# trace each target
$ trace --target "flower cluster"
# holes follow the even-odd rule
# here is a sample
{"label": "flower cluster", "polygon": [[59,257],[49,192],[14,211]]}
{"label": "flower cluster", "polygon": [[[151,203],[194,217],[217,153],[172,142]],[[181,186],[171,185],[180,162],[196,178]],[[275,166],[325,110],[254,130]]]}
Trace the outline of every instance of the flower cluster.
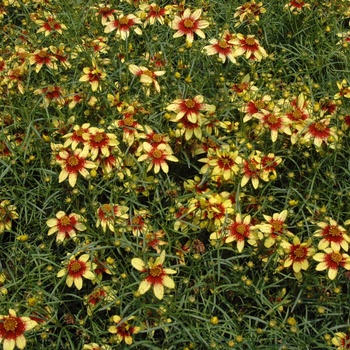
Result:
{"label": "flower cluster", "polygon": [[347,282],[350,278],[349,225],[350,89],[347,75],[350,9],[347,1],[206,1],[170,1],[126,0],[114,1],[0,0],[1,45],[0,50],[0,133],[0,342],[5,350],[28,348],[106,350],[118,347],[147,348],[270,348],[272,338],[278,348],[343,349],[349,348]]}

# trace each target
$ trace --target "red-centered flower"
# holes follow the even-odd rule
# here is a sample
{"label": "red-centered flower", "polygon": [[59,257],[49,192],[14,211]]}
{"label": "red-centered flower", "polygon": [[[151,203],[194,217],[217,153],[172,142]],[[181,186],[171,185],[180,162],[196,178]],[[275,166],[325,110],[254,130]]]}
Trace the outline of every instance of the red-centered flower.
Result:
{"label": "red-centered flower", "polygon": [[57,20],[55,16],[49,13],[45,13],[45,20],[38,19],[33,22],[41,27],[37,30],[37,33],[45,32],[44,33],[46,37],[52,33],[57,33],[62,34],[62,30],[66,30],[67,28],[64,24]]}
{"label": "red-centered flower", "polygon": [[106,231],[107,227],[113,232],[115,232],[115,225],[122,223],[129,218],[128,212],[129,208],[126,206],[114,204],[104,204],[97,209],[97,216],[96,227],[101,226],[104,232]]}
{"label": "red-centered flower", "polygon": [[342,332],[337,332],[336,334],[335,332],[335,337],[332,338],[332,344],[336,346],[337,346],[337,350],[345,350],[350,349],[350,335],[346,333]]}
{"label": "red-centered flower", "polygon": [[254,117],[259,119],[263,117],[264,115],[268,114],[268,107],[271,100],[271,96],[267,95],[265,95],[261,98],[248,101],[245,106],[241,107],[239,110],[245,113],[245,115],[243,121],[246,122],[250,120]]}
{"label": "red-centered flower", "polygon": [[89,150],[91,159],[94,160],[100,155],[107,158],[110,154],[110,148],[113,148],[119,145],[119,142],[115,134],[105,132],[104,129],[100,129],[95,127],[89,127],[89,133],[85,133],[81,136],[85,139],[85,144],[84,148]]}
{"label": "red-centered flower", "polygon": [[115,334],[117,338],[117,342],[120,343],[123,341],[128,345],[131,345],[133,341],[132,334],[136,334],[140,331],[140,327],[136,326],[131,326],[129,322],[131,320],[135,319],[135,317],[134,316],[130,317],[126,320],[123,320],[119,315],[115,315],[111,317],[111,319],[116,325],[109,326],[108,331],[113,334]]}
{"label": "red-centered flower", "polygon": [[98,87],[99,88],[101,89],[100,82],[106,78],[106,73],[100,69],[97,65],[96,61],[93,57],[92,62],[92,67],[87,67],[83,68],[83,72],[84,74],[80,77],[79,81],[82,82],[89,82],[91,86],[92,91],[97,91]]}
{"label": "red-centered flower", "polygon": [[254,227],[251,224],[251,216],[246,214],[243,218],[241,214],[237,213],[234,219],[229,221],[227,225],[226,225],[221,229],[217,232],[215,232],[210,235],[210,239],[224,238],[225,243],[237,242],[237,248],[238,252],[242,252],[244,248],[245,242],[253,238],[253,231]]}
{"label": "red-centered flower", "polygon": [[314,234],[315,237],[322,237],[318,245],[318,250],[323,250],[330,245],[332,249],[339,249],[341,248],[348,252],[349,246],[350,238],[347,234],[346,230],[341,226],[334,220],[330,218],[329,223],[325,222],[321,222],[316,224],[321,228],[316,230]]}
{"label": "red-centered flower", "polygon": [[89,134],[90,130],[90,125],[89,123],[85,123],[82,125],[76,125],[73,127],[73,131],[61,137],[66,140],[63,145],[65,149],[66,148],[70,146],[74,151],[79,144],[85,145],[84,144],[86,143],[86,139],[87,137],[85,135]]}
{"label": "red-centered flower", "polygon": [[317,147],[321,147],[321,146],[323,142],[327,143],[329,137],[332,136],[336,139],[336,133],[335,135],[334,129],[329,126],[330,122],[330,118],[324,118],[324,119],[310,123],[307,128],[307,130],[303,137],[306,140],[313,140],[313,142]]}
{"label": "red-centered flower", "polygon": [[203,103],[204,99],[203,95],[198,95],[193,98],[183,99],[178,99],[174,100],[171,104],[166,107],[167,110],[176,113],[176,117],[169,120],[176,122],[180,121],[185,115],[190,123],[196,123],[201,112],[211,112],[209,113],[215,112],[216,106]]}
{"label": "red-centered flower", "polygon": [[44,104],[47,108],[51,102],[55,102],[60,106],[62,107],[65,103],[65,98],[63,97],[64,93],[64,91],[61,87],[57,86],[50,86],[43,88],[34,90],[33,94],[38,95],[42,95],[44,100]]}
{"label": "red-centered flower", "polygon": [[159,144],[153,147],[149,142],[144,142],[142,145],[145,152],[146,153],[137,158],[139,162],[147,160],[148,164],[147,172],[154,168],[154,172],[157,173],[161,170],[167,174],[169,170],[169,167],[166,161],[178,162],[178,160],[174,155],[173,157],[173,152],[170,146],[166,144]]}
{"label": "red-centered flower", "polygon": [[87,312],[90,317],[93,315],[93,311],[100,305],[104,305],[109,302],[110,302],[115,298],[114,293],[111,288],[107,286],[102,286],[104,287],[97,287],[89,294],[84,297],[84,302],[87,306]]}
{"label": "red-centered flower", "polygon": [[29,59],[29,63],[32,65],[36,64],[35,71],[37,73],[38,73],[44,65],[49,68],[52,69],[57,69],[57,65],[55,61],[57,61],[56,57],[50,53],[48,52],[48,48],[45,48],[36,50],[33,54],[30,55]]}
{"label": "red-centered flower", "polygon": [[291,121],[292,125],[299,125],[303,126],[305,122],[305,120],[309,119],[309,114],[307,110],[308,102],[306,101],[303,93],[300,93],[298,97],[293,99],[290,103],[290,107],[287,107],[287,111],[285,114],[290,121]]}
{"label": "red-centered flower", "polygon": [[112,350],[112,347],[109,345],[105,345],[105,344],[100,346],[98,343],[91,343],[87,344],[84,344],[82,350]]}
{"label": "red-centered flower", "polygon": [[[69,57],[66,51],[64,44],[59,44],[59,46],[58,47],[52,46],[49,47],[50,51],[52,52],[54,56],[61,65],[65,68],[70,68],[71,66],[71,65],[68,61],[68,57]],[[68,49],[67,50],[68,52]]]}
{"label": "red-centered flower", "polygon": [[69,181],[70,186],[74,187],[76,183],[79,174],[86,178],[89,174],[88,169],[92,169],[96,168],[96,164],[92,161],[86,160],[88,153],[88,149],[83,150],[79,149],[75,149],[74,151],[70,151],[64,150],[59,153],[60,160],[59,163],[62,169],[59,175],[59,182],[62,182],[68,178],[68,183]]}
{"label": "red-centered flower", "polygon": [[152,71],[147,68],[148,67],[142,66],[137,66],[133,64],[129,64],[129,71],[140,78],[140,82],[146,87],[146,95],[150,95],[149,85],[153,85],[155,89],[159,94],[160,92],[160,86],[156,78],[163,75],[167,72],[163,71]]}
{"label": "red-centered flower", "polygon": [[192,43],[194,39],[194,34],[197,34],[200,38],[205,38],[205,33],[201,30],[209,26],[209,22],[205,20],[200,20],[202,13],[202,9],[197,9],[192,14],[190,9],[186,9],[183,13],[181,17],[177,16],[176,15],[174,19],[171,24],[171,28],[178,31],[172,37],[177,38],[185,35],[187,43]]}
{"label": "red-centered flower", "polygon": [[237,46],[235,54],[237,56],[244,55],[246,59],[260,61],[268,56],[265,50],[260,44],[258,40],[256,39],[254,35],[250,35],[248,34],[246,38],[243,34],[238,33],[236,39],[232,39],[230,42],[236,46]]}
{"label": "red-centered flower", "polygon": [[272,153],[268,153],[270,154],[262,156],[261,157],[262,172],[266,172],[269,175],[271,173],[275,176],[277,176],[276,169],[277,166],[282,162],[282,158],[278,156],[276,156]]}
{"label": "red-centered flower", "polygon": [[76,231],[82,231],[86,230],[86,226],[82,223],[83,219],[80,215],[73,213],[67,215],[64,211],[60,211],[56,213],[56,218],[52,218],[46,221],[46,223],[50,228],[47,235],[51,235],[57,232],[56,241],[63,241],[68,238],[76,237]]}
{"label": "red-centered flower", "polygon": [[[239,22],[242,23],[245,21],[249,22],[247,23],[255,22],[259,21],[259,15],[266,12],[266,10],[263,6],[262,2],[256,3],[255,4],[255,0],[251,0],[243,5],[236,8],[236,12],[234,14],[234,18],[240,17],[239,18]],[[239,23],[236,25],[235,26],[239,26]]]}
{"label": "red-centered flower", "polygon": [[263,179],[264,181],[268,181],[268,175],[260,169],[262,169],[260,153],[259,151],[255,151],[249,155],[248,159],[241,159],[240,161],[242,177],[241,182],[241,187],[243,187],[251,180],[254,189],[257,189],[259,185],[259,177]]}
{"label": "red-centered flower", "polygon": [[330,280],[334,280],[338,273],[339,267],[343,267],[347,270],[350,270],[350,259],[349,255],[345,253],[341,253],[338,248],[334,249],[330,247],[324,249],[324,252],[321,252],[314,255],[313,259],[320,263],[316,266],[316,270],[319,271],[328,270],[328,277]]}
{"label": "red-centered flower", "polygon": [[204,174],[208,169],[212,169],[210,173],[214,176],[219,176],[226,180],[233,180],[240,170],[238,165],[241,161],[241,157],[238,155],[238,151],[233,152],[225,149],[221,149],[212,154],[210,154],[209,158],[205,158],[198,160],[201,162],[207,163],[201,168],[200,172]]}
{"label": "red-centered flower", "polygon": [[221,59],[222,63],[225,63],[227,57],[232,63],[236,63],[234,47],[234,45],[229,41],[234,38],[234,34],[230,34],[227,30],[223,33],[223,35],[221,39],[210,39],[209,41],[210,45],[208,45],[203,48],[203,52],[207,54],[208,55],[213,55],[218,54],[219,58]]}
{"label": "red-centered flower", "polygon": [[18,317],[15,310],[9,309],[8,315],[0,315],[0,344],[2,341],[3,350],[13,350],[16,346],[20,349],[24,349],[26,345],[26,339],[24,335],[25,332],[34,328],[38,324],[29,317]]}
{"label": "red-centered flower", "polygon": [[165,7],[166,8],[162,8],[154,2],[150,4],[141,4],[140,3],[139,8],[147,13],[146,20],[145,18],[144,25],[146,28],[147,24],[149,24],[153,25],[157,20],[160,24],[164,24],[164,16],[169,13],[169,10]]}
{"label": "red-centered flower", "polygon": [[130,30],[133,29],[136,34],[141,35],[142,35],[142,30],[138,27],[134,25],[141,24],[141,20],[134,15],[132,14],[125,15],[122,13],[120,14],[119,14],[117,18],[109,22],[106,22],[105,25],[106,25],[104,31],[105,33],[109,33],[115,30],[116,30],[116,35],[120,37],[122,40],[126,40],[129,36],[130,34]]}
{"label": "red-centered flower", "polygon": [[278,108],[275,108],[275,110],[271,112],[268,112],[259,117],[260,121],[264,128],[265,128],[271,132],[271,138],[272,142],[276,141],[279,133],[284,133],[290,135],[291,135],[291,131],[289,125],[288,119],[282,114],[280,112]]}
{"label": "red-centered flower", "polygon": [[15,205],[11,205],[9,200],[3,200],[0,204],[0,234],[4,232],[6,230],[10,230],[12,226],[12,220],[17,219],[19,218],[18,214],[15,209],[17,209]]}
{"label": "red-centered flower", "polygon": [[296,10],[297,12],[301,12],[305,7],[305,9],[308,8],[308,10],[311,6],[310,4],[306,3],[302,0],[292,0],[287,4],[286,3],[285,7],[290,9],[290,11],[292,11]]}
{"label": "red-centered flower", "polygon": [[57,273],[57,277],[62,277],[67,274],[66,281],[67,287],[71,287],[74,283],[75,287],[79,290],[83,287],[83,277],[90,280],[94,280],[95,276],[92,271],[96,266],[95,264],[90,262],[88,254],[83,254],[77,259],[73,255],[66,264],[66,266]]}
{"label": "red-centered flower", "polygon": [[311,247],[311,238],[305,242],[301,243],[299,237],[294,236],[292,244],[287,241],[282,241],[281,246],[285,249],[288,256],[284,263],[284,267],[288,267],[292,266],[294,272],[298,275],[300,274],[301,270],[307,270],[309,266],[309,260],[308,262],[309,257],[313,255],[315,251],[313,247]]}
{"label": "red-centered flower", "polygon": [[122,119],[114,121],[108,128],[109,129],[121,128],[123,132],[123,141],[130,146],[134,143],[136,137],[139,137],[139,131],[144,130],[142,125],[136,120],[135,115],[137,114],[137,110],[133,106],[129,106],[126,110],[122,112]]}
{"label": "red-centered flower", "polygon": [[285,236],[292,236],[291,232],[287,230],[287,226],[285,222],[287,215],[287,210],[284,210],[280,213],[274,213],[272,217],[267,215],[263,215],[265,220],[266,221],[259,224],[255,227],[260,230],[264,234],[265,238],[264,245],[267,248],[269,248],[276,243],[275,242],[279,241]]}
{"label": "red-centered flower", "polygon": [[344,79],[340,82],[338,82],[336,83],[339,91],[338,93],[334,95],[334,99],[338,99],[343,97],[348,98],[350,98],[350,88],[348,82]]}
{"label": "red-centered flower", "polygon": [[97,16],[101,16],[101,21],[102,25],[105,25],[108,21],[112,21],[114,18],[114,13],[118,11],[116,10],[111,8],[111,5],[107,4],[108,5],[103,4],[99,4],[96,8],[98,11],[94,14]]}
{"label": "red-centered flower", "polygon": [[175,289],[175,284],[172,278],[167,275],[171,274],[175,274],[177,272],[175,270],[167,268],[162,268],[165,260],[165,251],[163,250],[159,256],[155,260],[152,258],[149,259],[148,264],[139,258],[133,258],[131,261],[132,266],[139,271],[147,274],[147,277],[141,282],[138,290],[140,294],[145,294],[152,286],[155,297],[160,300],[163,299],[164,293],[164,287],[171,289]]}

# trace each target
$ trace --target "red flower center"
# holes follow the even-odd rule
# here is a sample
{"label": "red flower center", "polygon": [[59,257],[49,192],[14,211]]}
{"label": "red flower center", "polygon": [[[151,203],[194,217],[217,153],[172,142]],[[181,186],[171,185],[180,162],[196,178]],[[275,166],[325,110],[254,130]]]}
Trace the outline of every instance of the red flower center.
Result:
{"label": "red flower center", "polygon": [[342,236],[342,232],[335,226],[332,226],[329,230],[329,235],[331,235],[333,237],[337,237]]}
{"label": "red flower center", "polygon": [[305,257],[306,253],[305,255],[305,248],[300,246],[298,247],[294,250],[294,254],[297,258],[301,258]]}
{"label": "red flower center", "polygon": [[109,204],[106,204],[102,205],[101,209],[103,213],[107,214],[112,212],[112,206]]}
{"label": "red flower center", "polygon": [[160,276],[162,272],[162,268],[158,265],[156,266],[151,268],[149,272],[152,277],[158,277]]}
{"label": "red flower center", "polygon": [[274,233],[275,232],[279,232],[279,233],[281,232],[283,228],[283,224],[281,222],[277,221],[274,221],[270,223],[272,227]]}
{"label": "red flower center", "polygon": [[68,159],[67,163],[69,164],[67,165],[73,166],[77,166],[79,163],[79,161],[77,157],[75,156],[70,156]]}
{"label": "red flower center", "polygon": [[153,72],[150,71],[150,70],[146,70],[142,72],[142,74],[146,75],[152,78],[153,78]]}
{"label": "red flower center", "polygon": [[326,127],[323,123],[319,122],[316,122],[314,126],[316,130],[321,132],[324,131],[325,131]]}
{"label": "red flower center", "polygon": [[71,223],[71,221],[69,217],[67,216],[63,216],[60,220],[60,224],[63,226],[69,226]]}
{"label": "red flower center", "polygon": [[4,327],[6,331],[15,331],[17,327],[18,323],[15,318],[11,317],[6,319],[5,318],[4,324],[3,322],[4,326]]}
{"label": "red flower center", "polygon": [[105,139],[105,135],[102,133],[98,133],[93,136],[93,141],[98,143]]}
{"label": "red flower center", "polygon": [[338,264],[339,263],[342,261],[342,254],[334,252],[331,255],[331,260],[336,263]]}
{"label": "red flower center", "polygon": [[273,125],[278,123],[278,119],[274,114],[270,114],[267,119],[267,120],[269,124],[273,124]]}
{"label": "red flower center", "polygon": [[119,23],[122,25],[124,25],[128,24],[129,20],[126,16],[124,16],[119,19]]}
{"label": "red flower center", "polygon": [[186,100],[185,103],[185,104],[187,108],[193,108],[195,107],[195,103],[194,101],[189,99],[190,100]]}
{"label": "red flower center", "polygon": [[163,154],[160,150],[156,149],[153,153],[153,158],[159,159],[160,158],[161,158]]}
{"label": "red flower center", "polygon": [[155,133],[152,137],[152,140],[157,143],[161,142],[162,140],[162,135],[156,134]]}
{"label": "red flower center", "polygon": [[124,119],[124,125],[129,126],[129,127],[133,126],[134,121],[135,121],[133,117],[128,117]]}
{"label": "red flower center", "polygon": [[250,46],[251,46],[255,45],[255,39],[251,37],[250,37],[246,39],[246,44]]}
{"label": "red flower center", "polygon": [[81,264],[77,261],[75,261],[71,263],[70,266],[70,271],[74,273],[75,273],[79,272],[82,268]]}
{"label": "red flower center", "polygon": [[244,234],[246,230],[246,226],[243,224],[238,224],[236,228],[236,230],[239,234],[243,235]]}
{"label": "red flower center", "polygon": [[157,5],[155,5],[151,7],[152,11],[156,13],[160,12],[161,8]]}
{"label": "red flower center", "polygon": [[190,19],[185,19],[183,23],[184,27],[190,29],[194,27],[194,21]]}
{"label": "red flower center", "polygon": [[225,49],[229,47],[229,45],[225,40],[221,40],[220,42],[219,40],[218,46],[223,49]]}
{"label": "red flower center", "polygon": [[292,114],[293,118],[296,120],[298,120],[302,117],[303,113],[299,110],[294,110]]}

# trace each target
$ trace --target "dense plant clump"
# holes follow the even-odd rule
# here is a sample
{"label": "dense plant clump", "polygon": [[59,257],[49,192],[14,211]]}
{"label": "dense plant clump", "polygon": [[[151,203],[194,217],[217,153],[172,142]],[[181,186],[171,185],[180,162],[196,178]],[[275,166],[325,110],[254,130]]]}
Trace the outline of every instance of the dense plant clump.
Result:
{"label": "dense plant clump", "polygon": [[187,1],[1,0],[0,5],[0,313],[0,343],[3,349],[76,349],[81,350],[140,349],[350,349],[349,300],[350,258],[349,254],[350,142],[350,91],[349,80],[350,1],[283,0],[247,1]]}

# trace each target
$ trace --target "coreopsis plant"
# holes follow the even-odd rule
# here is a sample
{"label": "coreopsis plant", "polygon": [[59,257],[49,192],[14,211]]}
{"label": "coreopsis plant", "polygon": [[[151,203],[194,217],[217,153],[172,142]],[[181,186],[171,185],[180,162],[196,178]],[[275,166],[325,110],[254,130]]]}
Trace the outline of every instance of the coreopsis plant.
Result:
{"label": "coreopsis plant", "polygon": [[111,150],[115,149],[119,144],[119,142],[116,135],[111,133],[106,133],[103,128],[90,127],[87,133],[83,132],[82,137],[84,140],[84,148],[83,152],[88,150],[90,158],[94,161],[99,155],[107,158],[111,155]]}
{"label": "coreopsis plant", "polygon": [[57,20],[55,15],[48,12],[44,12],[44,19],[38,19],[33,22],[41,27],[37,30],[37,33],[44,33],[45,37],[53,33],[56,34],[54,33],[62,34],[63,30],[67,30],[67,27],[63,23],[58,20]]}
{"label": "coreopsis plant", "polygon": [[309,3],[305,2],[302,0],[290,0],[285,6],[285,8],[289,9],[290,11],[298,14],[302,12],[303,10],[310,9],[311,7],[311,5]]}
{"label": "coreopsis plant", "polygon": [[255,228],[262,232],[265,238],[264,241],[264,245],[267,249],[271,247],[277,242],[281,242],[281,240],[289,237],[293,237],[293,233],[288,230],[288,225],[286,224],[286,220],[288,212],[287,210],[283,210],[283,211],[279,213],[275,213],[271,216],[263,214],[265,221],[260,223],[255,226]]}
{"label": "coreopsis plant", "polygon": [[203,48],[203,52],[209,56],[217,54],[223,63],[225,63],[227,58],[233,63],[236,63],[236,59],[237,53],[234,46],[230,41],[234,38],[235,38],[235,34],[231,34],[228,30],[225,30],[222,35],[220,39],[210,39],[209,41],[210,45],[208,45]]}
{"label": "coreopsis plant", "polygon": [[260,15],[266,12],[266,8],[263,7],[263,3],[262,2],[256,3],[255,0],[252,0],[236,8],[236,12],[234,14],[234,18],[239,18],[239,22],[234,26],[240,26],[238,25],[244,22],[245,22],[249,24],[255,23],[259,21],[260,17]]}
{"label": "coreopsis plant", "polygon": [[148,163],[147,172],[153,169],[156,174],[161,170],[165,173],[169,173],[169,167],[167,161],[178,162],[178,158],[175,157],[171,148],[168,144],[159,144],[154,146],[147,142],[143,142],[142,145],[143,151],[141,155],[136,159],[140,162],[145,161]]}
{"label": "coreopsis plant", "polygon": [[261,46],[260,42],[256,39],[254,35],[249,34],[245,36],[239,32],[230,42],[236,46],[235,56],[239,56],[243,55],[247,59],[255,61],[255,60],[259,62],[263,59],[268,57],[266,50]]}
{"label": "coreopsis plant", "polygon": [[127,318],[127,320],[122,319],[122,317],[118,315],[112,315],[111,320],[114,324],[110,326],[109,325],[108,331],[116,336],[117,343],[120,343],[124,341],[127,345],[131,345],[133,342],[133,334],[137,334],[142,329],[138,326],[133,326],[129,323],[136,318],[133,316]]}
{"label": "coreopsis plant", "polygon": [[126,205],[110,204],[103,204],[97,209],[97,213],[96,227],[101,226],[103,231],[106,232],[107,227],[110,231],[114,232],[117,225],[124,224],[122,223],[130,217],[128,213],[129,209]]}
{"label": "coreopsis plant", "polygon": [[31,54],[29,58],[29,62],[31,65],[35,65],[35,73],[39,73],[43,66],[46,66],[48,68],[53,69],[57,69],[57,62],[56,64],[57,59],[55,56],[48,52],[49,48],[45,47],[45,48],[35,50],[35,52]]}
{"label": "coreopsis plant", "polygon": [[285,250],[287,257],[284,262],[283,267],[291,267],[296,275],[297,278],[301,278],[301,271],[309,269],[309,259],[315,254],[315,250],[312,245],[312,241],[313,240],[309,239],[305,242],[301,242],[299,236],[294,236],[291,244],[288,240],[283,240],[280,244]]}
{"label": "coreopsis plant", "polygon": [[71,213],[67,215],[64,211],[60,211],[56,213],[56,218],[52,218],[46,221],[46,223],[50,228],[47,235],[51,235],[56,233],[56,241],[61,242],[68,238],[72,238],[77,236],[77,231],[85,231],[86,227],[83,222],[84,220],[80,215],[75,213]]}
{"label": "coreopsis plant", "polygon": [[222,239],[226,244],[236,242],[238,251],[240,254],[243,250],[246,242],[255,245],[256,236],[254,233],[254,227],[251,223],[251,216],[249,215],[243,216],[239,213],[237,213],[234,219],[228,219],[228,222],[225,222],[223,228],[217,232],[215,232],[210,235],[210,239]]}
{"label": "coreopsis plant", "polygon": [[209,22],[206,20],[200,19],[202,15],[202,9],[198,9],[193,12],[187,7],[181,16],[176,16],[171,23],[171,28],[177,32],[173,36],[173,38],[177,38],[182,36],[186,36],[186,42],[192,44],[194,40],[194,34],[195,34],[202,38],[205,38],[205,33],[201,30],[209,27]]}
{"label": "coreopsis plant", "polygon": [[342,332],[336,332],[334,337],[332,339],[332,344],[336,346],[337,346],[337,350],[345,350],[349,348],[350,342],[350,336],[348,333]]}
{"label": "coreopsis plant", "polygon": [[171,104],[166,107],[167,110],[176,113],[176,116],[170,118],[171,121],[176,122],[182,121],[185,116],[190,123],[195,123],[198,121],[198,117],[204,112],[208,112],[212,113],[216,110],[216,106],[204,103],[204,96],[200,95],[196,95],[196,96],[192,98],[182,99],[178,99],[174,100]]}
{"label": "coreopsis plant", "polygon": [[98,66],[95,58],[93,58],[92,61],[92,67],[87,67],[83,68],[83,73],[84,73],[79,79],[80,82],[89,82],[89,83],[91,87],[92,91],[96,91],[101,88],[101,84],[100,86],[101,81],[105,80],[107,74],[101,69]]}
{"label": "coreopsis plant", "polygon": [[318,249],[323,250],[328,247],[331,246],[332,249],[338,249],[338,250],[342,248],[343,250],[348,251],[349,247],[350,238],[346,230],[335,221],[331,218],[329,218],[328,222],[321,222],[317,223],[318,228],[314,233],[314,237],[322,237],[318,244]]}
{"label": "coreopsis plant", "polygon": [[340,252],[340,248],[336,247],[333,250],[332,246],[327,248],[323,249],[323,252],[316,253],[313,257],[313,259],[320,263],[316,265],[316,270],[319,271],[328,270],[327,275],[330,280],[334,280],[338,273],[340,266],[346,270],[350,270],[350,258],[348,254]]}
{"label": "coreopsis plant", "polygon": [[88,254],[83,254],[76,258],[73,254],[69,259],[69,260],[65,262],[65,267],[58,271],[57,277],[61,277],[66,276],[66,285],[71,288],[73,284],[78,290],[82,289],[83,285],[83,278],[91,280],[95,279],[95,275],[92,271],[96,265],[89,260],[90,258]]}
{"label": "coreopsis plant", "polygon": [[140,81],[146,88],[146,95],[148,95],[149,97],[150,92],[149,85],[153,85],[157,93],[160,93],[160,86],[156,78],[163,75],[167,72],[163,71],[152,71],[146,67],[144,66],[137,66],[133,64],[132,64],[130,65],[129,66],[129,71],[136,76],[140,77]]}
{"label": "coreopsis plant", "polygon": [[88,169],[93,169],[97,167],[95,163],[91,161],[86,159],[88,155],[88,147],[83,150],[77,148],[73,151],[64,149],[58,153],[59,158],[58,163],[61,167],[61,171],[59,175],[59,182],[64,182],[68,177],[68,181],[71,187],[75,187],[79,174],[85,178],[90,175]]}
{"label": "coreopsis plant", "polygon": [[18,219],[19,217],[16,206],[12,204],[9,203],[12,203],[8,200],[2,200],[0,204],[0,234],[7,230],[11,230],[12,226],[12,220]]}
{"label": "coreopsis plant", "polygon": [[125,15],[121,12],[119,10],[117,16],[112,20],[104,23],[105,27],[104,29],[104,33],[110,33],[116,30],[116,37],[123,39],[121,40],[125,40],[129,37],[131,28],[138,35],[142,35],[142,30],[136,25],[142,24],[141,19],[132,14]]}
{"label": "coreopsis plant", "polygon": [[161,7],[155,3],[153,1],[151,4],[145,3],[141,3],[139,6],[140,9],[146,13],[146,17],[143,23],[143,24],[145,28],[148,24],[153,25],[158,22],[158,23],[162,25],[164,24],[165,16],[169,14],[170,10],[169,8],[170,6]]}
{"label": "coreopsis plant", "polygon": [[138,291],[141,295],[146,293],[149,289],[153,288],[153,292],[156,298],[160,300],[163,299],[164,293],[164,287],[171,289],[175,289],[175,284],[172,278],[167,275],[177,273],[177,271],[173,269],[163,267],[165,259],[165,253],[164,249],[156,259],[150,258],[146,264],[142,259],[138,258],[133,258],[131,261],[132,266],[136,269],[142,273],[146,274],[146,277],[142,281],[139,286]]}
{"label": "coreopsis plant", "polygon": [[4,350],[12,350],[16,347],[23,350],[26,346],[26,339],[24,333],[34,328],[37,324],[37,322],[26,316],[17,316],[16,310],[9,309],[8,315],[0,315],[0,342],[2,345]]}

